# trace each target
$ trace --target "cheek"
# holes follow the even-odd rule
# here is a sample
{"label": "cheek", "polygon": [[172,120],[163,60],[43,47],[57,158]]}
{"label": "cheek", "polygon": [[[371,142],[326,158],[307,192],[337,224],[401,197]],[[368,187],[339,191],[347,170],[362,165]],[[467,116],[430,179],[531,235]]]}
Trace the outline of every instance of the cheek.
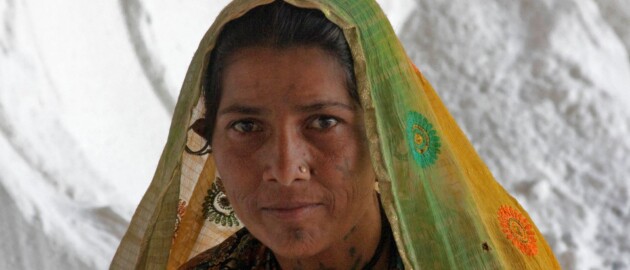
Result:
{"label": "cheek", "polygon": [[229,149],[218,148],[214,153],[218,173],[219,173],[226,191],[226,194],[230,202],[238,214],[242,215],[244,210],[250,207],[255,196],[259,184],[256,177],[256,171],[255,166],[251,166],[251,163],[234,154],[234,151],[229,151]]}
{"label": "cheek", "polygon": [[251,226],[257,224],[260,219],[259,213],[257,211],[258,194],[254,186],[242,178],[222,179],[225,187],[225,192],[229,202],[234,210],[235,214],[242,223],[247,226]]}
{"label": "cheek", "polygon": [[321,149],[326,149],[329,165],[344,176],[344,182],[351,182],[356,184],[368,173],[372,171],[368,149],[367,140],[363,135],[358,127],[350,132],[344,132],[341,134],[333,134],[336,136],[328,140],[321,140]]}
{"label": "cheek", "polygon": [[240,142],[235,142],[234,139],[229,138],[229,134],[224,130],[214,132],[212,144],[213,146],[213,155],[215,159],[217,169],[222,179],[230,183],[225,183],[226,187],[228,186],[240,189],[245,186],[243,182],[251,178],[255,171],[254,163],[251,156],[251,151]]}
{"label": "cheek", "polygon": [[318,163],[322,165],[321,167],[324,175],[317,177],[321,182],[332,195],[333,205],[333,212],[337,215],[346,215],[345,211],[353,211],[363,207],[370,198],[374,190],[374,184],[375,178],[370,159],[366,140],[360,136],[340,136],[336,139],[321,143],[320,149],[326,149],[326,151],[322,151],[322,157]]}

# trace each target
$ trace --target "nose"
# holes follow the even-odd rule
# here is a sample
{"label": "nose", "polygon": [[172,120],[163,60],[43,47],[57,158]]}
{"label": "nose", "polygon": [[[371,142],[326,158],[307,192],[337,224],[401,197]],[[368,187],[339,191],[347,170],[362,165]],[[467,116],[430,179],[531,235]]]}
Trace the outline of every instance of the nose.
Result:
{"label": "nose", "polygon": [[310,180],[311,172],[308,162],[308,145],[304,138],[299,133],[299,131],[290,128],[279,132],[276,132],[271,140],[268,140],[266,155],[267,164],[263,176],[264,180],[276,182],[284,186],[288,186],[297,181]]}

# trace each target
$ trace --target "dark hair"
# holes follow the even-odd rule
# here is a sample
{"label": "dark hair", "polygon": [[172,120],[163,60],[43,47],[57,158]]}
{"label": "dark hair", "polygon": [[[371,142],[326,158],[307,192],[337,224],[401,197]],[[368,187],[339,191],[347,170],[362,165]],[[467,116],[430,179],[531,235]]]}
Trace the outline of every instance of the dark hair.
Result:
{"label": "dark hair", "polygon": [[234,53],[240,49],[256,46],[279,48],[286,48],[296,46],[314,46],[325,50],[337,59],[342,66],[346,74],[346,84],[351,98],[360,105],[358,96],[351,52],[341,29],[336,25],[328,20],[321,11],[312,9],[304,9],[295,7],[282,1],[276,1],[272,3],[254,8],[241,17],[226,24],[218,37],[215,47],[211,53],[203,84],[203,92],[205,99],[206,111],[203,132],[207,141],[211,142],[220,98],[222,93],[221,78],[227,59]]}

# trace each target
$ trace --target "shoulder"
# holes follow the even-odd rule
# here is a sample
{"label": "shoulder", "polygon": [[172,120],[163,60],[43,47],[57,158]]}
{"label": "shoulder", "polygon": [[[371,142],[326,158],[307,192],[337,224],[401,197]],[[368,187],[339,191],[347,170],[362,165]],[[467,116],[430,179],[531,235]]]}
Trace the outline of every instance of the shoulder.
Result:
{"label": "shoulder", "polygon": [[225,240],[220,244],[201,253],[191,259],[179,268],[179,270],[202,270],[225,269],[235,269],[252,268],[261,263],[261,261],[265,256],[266,248],[245,229],[243,228]]}

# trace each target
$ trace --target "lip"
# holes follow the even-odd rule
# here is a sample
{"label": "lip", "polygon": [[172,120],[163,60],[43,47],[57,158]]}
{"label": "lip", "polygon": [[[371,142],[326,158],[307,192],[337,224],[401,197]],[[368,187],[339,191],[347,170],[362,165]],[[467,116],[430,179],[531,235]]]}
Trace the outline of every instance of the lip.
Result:
{"label": "lip", "polygon": [[282,203],[284,204],[273,205],[261,208],[262,212],[271,216],[277,219],[288,221],[305,219],[318,209],[324,205],[320,203]]}

